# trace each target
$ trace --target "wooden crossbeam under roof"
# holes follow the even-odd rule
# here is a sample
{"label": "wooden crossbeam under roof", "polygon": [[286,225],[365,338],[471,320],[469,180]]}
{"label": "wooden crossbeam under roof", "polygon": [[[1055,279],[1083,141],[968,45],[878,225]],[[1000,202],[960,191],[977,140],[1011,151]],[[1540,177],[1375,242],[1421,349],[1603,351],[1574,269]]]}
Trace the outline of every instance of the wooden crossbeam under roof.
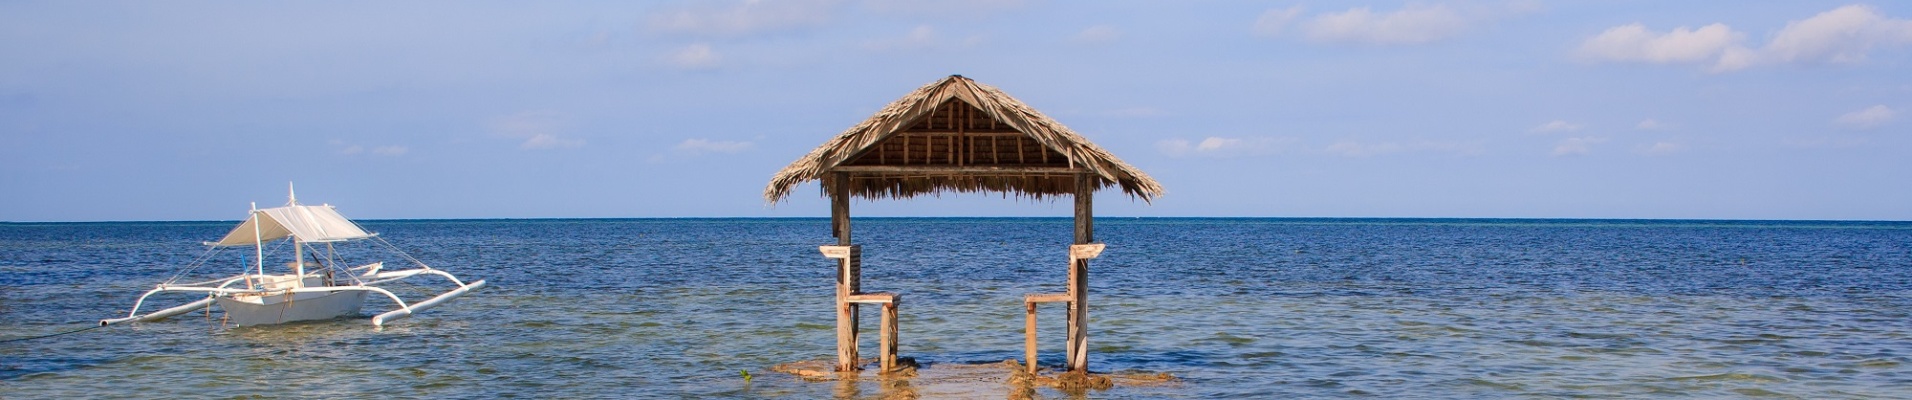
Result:
{"label": "wooden crossbeam under roof", "polygon": [[846,185],[850,196],[869,198],[904,198],[950,191],[961,192],[994,191],[1038,198],[1077,194],[1077,175],[1088,174],[1095,189],[1116,186],[1130,196],[1149,201],[1165,192],[1152,178],[1040,112],[996,88],[955,74],[924,86],[900,98],[866,120],[842,132],[777,173],[765,189],[765,200],[774,203],[786,198],[795,185],[821,179],[825,193],[837,193],[835,185]]}

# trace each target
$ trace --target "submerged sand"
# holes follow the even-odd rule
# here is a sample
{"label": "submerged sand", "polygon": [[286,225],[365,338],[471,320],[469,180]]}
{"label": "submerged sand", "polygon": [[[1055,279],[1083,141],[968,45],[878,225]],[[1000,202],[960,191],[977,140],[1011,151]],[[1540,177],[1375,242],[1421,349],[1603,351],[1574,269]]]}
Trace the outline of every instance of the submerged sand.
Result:
{"label": "submerged sand", "polygon": [[[1042,367],[1036,374],[1027,373],[1024,365],[1014,360],[984,364],[946,364],[919,365],[912,360],[904,359],[895,371],[879,372],[873,366],[862,371],[842,373],[833,371],[834,363],[830,360],[809,360],[776,365],[771,371],[791,374],[808,381],[836,383],[836,398],[914,399],[921,398],[985,398],[1036,399],[1051,396],[1079,397],[1092,392],[1121,387],[1141,387],[1179,385],[1180,381],[1168,373],[1127,372],[1105,373],[1060,372]],[[875,384],[877,393],[866,393],[866,382]]]}

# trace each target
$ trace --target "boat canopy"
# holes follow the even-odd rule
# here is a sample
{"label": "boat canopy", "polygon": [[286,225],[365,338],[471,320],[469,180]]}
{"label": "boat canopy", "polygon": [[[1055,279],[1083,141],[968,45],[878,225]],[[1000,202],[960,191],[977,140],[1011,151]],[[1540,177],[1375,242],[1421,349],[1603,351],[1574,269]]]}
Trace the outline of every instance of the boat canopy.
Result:
{"label": "boat canopy", "polygon": [[310,206],[296,204],[282,207],[255,210],[249,218],[218,241],[209,244],[215,246],[231,246],[254,245],[262,241],[270,241],[292,236],[300,242],[333,242],[373,237],[376,233],[369,233],[341,215],[330,205]]}

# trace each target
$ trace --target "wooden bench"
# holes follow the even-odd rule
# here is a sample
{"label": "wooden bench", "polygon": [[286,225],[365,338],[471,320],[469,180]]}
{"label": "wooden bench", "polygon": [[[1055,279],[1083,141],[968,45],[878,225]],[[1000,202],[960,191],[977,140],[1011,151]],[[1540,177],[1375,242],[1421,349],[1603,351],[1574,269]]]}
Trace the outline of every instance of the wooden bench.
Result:
{"label": "wooden bench", "polygon": [[[1063,303],[1073,311],[1076,302],[1084,292],[1074,284],[1073,279],[1067,293],[1053,293],[1027,294],[1024,298],[1026,314],[1025,323],[1025,362],[1028,373],[1034,374],[1037,370],[1037,343],[1036,339],[1037,321],[1036,305],[1042,303]],[[1096,244],[1072,245],[1070,249],[1069,268],[1074,269],[1079,260],[1095,259],[1105,248],[1105,244]],[[1085,345],[1071,342],[1071,346]]]}
{"label": "wooden bench", "polygon": [[864,293],[846,296],[845,301],[849,303],[862,304],[880,304],[882,308],[879,335],[879,364],[882,372],[889,372],[895,369],[897,361],[897,308],[900,296],[894,293],[886,292]]}
{"label": "wooden bench", "polygon": [[881,304],[879,340],[879,364],[882,372],[889,372],[895,369],[897,361],[897,307],[901,296],[888,292],[863,293],[860,289],[860,245],[843,246],[819,246],[820,252],[827,258],[839,260],[841,269],[838,287],[838,322],[839,354],[838,370],[843,371],[856,370],[858,329],[856,321],[856,306],[863,304]]}

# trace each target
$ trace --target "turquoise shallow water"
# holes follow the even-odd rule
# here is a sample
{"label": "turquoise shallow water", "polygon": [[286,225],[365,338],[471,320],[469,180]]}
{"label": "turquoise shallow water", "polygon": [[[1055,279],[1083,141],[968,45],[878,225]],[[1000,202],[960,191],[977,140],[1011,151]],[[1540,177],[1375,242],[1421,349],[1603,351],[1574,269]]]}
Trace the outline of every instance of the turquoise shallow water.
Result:
{"label": "turquoise shallow water", "polygon": [[[1097,221],[1097,238],[1111,246],[1091,267],[1091,366],[1098,371],[1169,372],[1183,381],[1176,385],[1089,392],[1092,398],[1381,397],[1444,398],[1565,397],[1912,398],[1912,223],[1711,221],[1287,219],[1103,219]],[[831,266],[814,247],[831,239],[823,219],[640,219],[589,220],[368,221],[362,224],[430,264],[494,286],[378,332],[363,318],[259,328],[222,328],[201,315],[0,345],[0,398],[113,397],[234,397],[265,393],[302,396],[775,398],[880,397],[887,392],[873,381],[850,390],[767,371],[771,365],[832,355]],[[1021,356],[1022,293],[1061,291],[1070,225],[1066,219],[857,219],[856,239],[865,246],[865,288],[903,293],[902,352],[932,366],[996,362]],[[0,339],[56,333],[123,312],[139,293],[176,272],[231,222],[0,224]],[[1044,310],[1043,338],[1062,337],[1060,311]],[[1061,363],[1059,339],[1043,345],[1044,364]],[[389,305],[373,302],[366,316]]]}

